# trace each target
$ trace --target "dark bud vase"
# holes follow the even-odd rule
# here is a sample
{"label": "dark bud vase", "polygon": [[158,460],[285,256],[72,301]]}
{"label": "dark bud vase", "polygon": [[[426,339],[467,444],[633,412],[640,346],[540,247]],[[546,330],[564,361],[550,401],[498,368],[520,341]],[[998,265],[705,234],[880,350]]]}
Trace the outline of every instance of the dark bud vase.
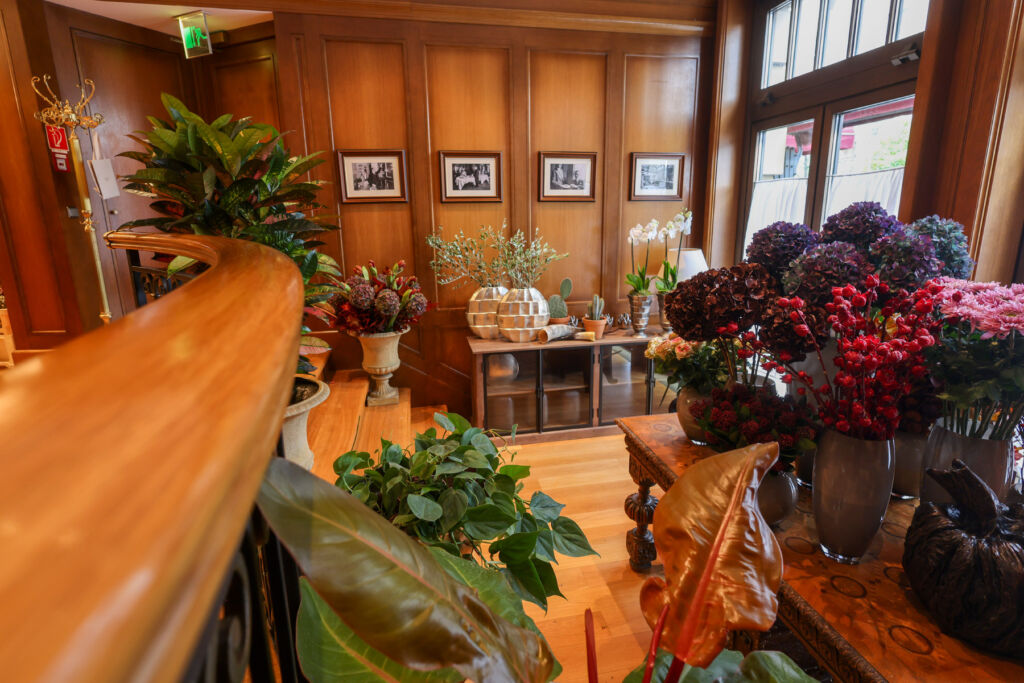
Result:
{"label": "dark bud vase", "polygon": [[820,545],[824,554],[835,561],[847,564],[856,564],[866,552],[882,524],[890,497],[894,478],[895,462],[893,441],[872,441],[850,437],[828,429],[822,436],[815,457],[812,494],[814,515]]}

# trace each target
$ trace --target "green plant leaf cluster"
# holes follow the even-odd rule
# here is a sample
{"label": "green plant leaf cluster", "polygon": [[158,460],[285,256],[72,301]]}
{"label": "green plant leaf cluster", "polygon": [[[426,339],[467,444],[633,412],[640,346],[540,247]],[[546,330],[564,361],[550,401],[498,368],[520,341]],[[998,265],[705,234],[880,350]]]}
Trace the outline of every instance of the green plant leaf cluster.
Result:
{"label": "green plant leaf cluster", "polygon": [[[144,167],[123,178],[125,191],[153,199],[149,206],[157,215],[125,222],[119,229],[149,226],[165,231],[220,236],[254,241],[282,252],[294,261],[301,273],[305,289],[305,315],[332,324],[335,312],[329,301],[337,293],[341,275],[337,261],[315,249],[323,243],[315,239],[318,233],[338,228],[324,218],[312,218],[309,214],[324,207],[315,200],[322,183],[304,179],[309,172],[323,162],[318,154],[292,156],[281,142],[281,134],[272,126],[225,114],[208,123],[166,92],[160,96],[170,120],[148,117],[153,129],[129,136],[144,148],[118,154],[141,163]],[[308,334],[310,328],[303,326],[302,354],[326,350],[327,344]],[[191,266],[195,261],[180,256],[169,265],[170,273]],[[299,372],[309,371],[313,366],[300,356]]]}
{"label": "green plant leaf cluster", "polygon": [[[540,683],[549,680],[555,663],[545,642],[533,632],[502,616],[515,612],[509,588],[503,596],[491,585],[469,588],[457,572],[449,569],[420,542],[406,535],[351,496],[291,462],[276,457],[269,465],[257,501],[261,512],[305,575],[297,647],[304,671],[314,683],[339,680],[429,680],[524,681]],[[428,678],[416,672],[436,672]]]}
{"label": "green plant leaf cluster", "polygon": [[[682,674],[678,679],[678,683],[813,683],[814,679],[808,676],[785,653],[774,651],[753,651],[745,657],[739,652],[731,650],[723,650],[709,667],[702,668],[685,665]],[[651,683],[665,683],[665,679],[673,660],[673,655],[665,650],[658,650]],[[642,683],[645,669],[645,662],[625,677],[623,683]]]}
{"label": "green plant leaf cluster", "polygon": [[521,496],[530,467],[513,464],[513,456],[505,447],[497,448],[488,433],[472,426],[466,419],[452,412],[434,416],[443,433],[431,428],[416,437],[411,453],[384,439],[375,457],[366,452],[349,452],[336,459],[337,486],[349,492],[405,532],[456,557],[471,558],[487,569],[499,571],[519,596],[546,608],[549,596],[561,595],[552,565],[557,562],[556,553],[575,557],[596,554],[575,521],[560,514],[564,506],[538,490],[527,500]]}
{"label": "green plant leaf cluster", "polygon": [[551,295],[548,300],[549,307],[549,311],[551,318],[563,318],[568,317],[567,301],[571,294],[572,290],[572,282],[571,278],[565,277],[560,284],[559,293]]}

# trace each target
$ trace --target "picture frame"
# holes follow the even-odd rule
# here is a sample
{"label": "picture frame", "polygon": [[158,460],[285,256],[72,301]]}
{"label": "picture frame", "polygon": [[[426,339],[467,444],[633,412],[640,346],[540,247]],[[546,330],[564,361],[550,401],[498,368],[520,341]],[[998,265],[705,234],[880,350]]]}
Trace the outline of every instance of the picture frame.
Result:
{"label": "picture frame", "polygon": [[538,201],[575,202],[595,202],[597,152],[539,152],[538,178],[539,184]]}
{"label": "picture frame", "polygon": [[685,155],[672,153],[641,153],[631,152],[629,200],[665,201],[682,199],[684,163]]}
{"label": "picture frame", "polygon": [[502,202],[502,153],[498,151],[491,152],[481,151],[439,151],[441,202]]}
{"label": "picture frame", "polygon": [[341,183],[341,203],[363,203],[408,202],[405,149],[396,150],[338,150],[337,154]]}

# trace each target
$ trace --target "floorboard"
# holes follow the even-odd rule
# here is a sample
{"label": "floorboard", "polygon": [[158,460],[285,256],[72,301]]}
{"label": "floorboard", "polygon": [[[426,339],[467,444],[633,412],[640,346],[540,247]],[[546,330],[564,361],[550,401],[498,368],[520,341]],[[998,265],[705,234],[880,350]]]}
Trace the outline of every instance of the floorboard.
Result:
{"label": "floorboard", "polygon": [[404,448],[412,444],[413,438],[411,426],[410,389],[402,387],[400,391],[400,399],[398,403],[390,405],[368,407],[364,408],[354,446],[354,450],[372,453],[380,449],[382,439],[399,444]]}
{"label": "floorboard", "polygon": [[[647,575],[633,572],[629,567],[624,536],[631,526],[623,511],[624,498],[637,490],[628,473],[628,458],[622,435],[569,441],[541,443],[517,447],[515,463],[531,466],[531,475],[526,481],[525,498],[538,488],[565,505],[563,514],[578,522],[600,557],[568,558],[560,556],[556,572],[565,599],[551,598],[547,613],[533,605],[527,605],[527,611],[538,624],[565,670],[559,681],[566,683],[587,681],[584,624],[584,612],[588,606],[594,611],[600,681],[617,682],[642,662],[651,635],[639,607],[639,590]],[[654,571],[661,572],[661,563],[656,563]]]}
{"label": "floorboard", "polygon": [[365,374],[355,371],[337,371],[329,384],[331,392],[325,401],[309,413],[307,432],[310,447],[314,453],[313,473],[333,483],[336,479],[332,466],[337,457],[353,448],[369,385],[369,379]]}

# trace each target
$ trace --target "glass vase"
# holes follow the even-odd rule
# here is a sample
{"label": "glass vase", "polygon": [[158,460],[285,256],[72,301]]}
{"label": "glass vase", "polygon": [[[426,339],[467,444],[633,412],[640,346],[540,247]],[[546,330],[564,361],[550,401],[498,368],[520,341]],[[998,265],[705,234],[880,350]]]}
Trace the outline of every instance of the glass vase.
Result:
{"label": "glass vase", "polygon": [[905,500],[917,498],[920,494],[921,479],[924,468],[924,457],[928,440],[928,433],[918,434],[901,431],[897,431],[894,438],[895,456],[895,470],[892,494],[895,498]]}
{"label": "glass vase", "polygon": [[850,437],[828,429],[820,438],[814,464],[812,497],[814,515],[820,547],[827,557],[844,564],[856,564],[867,551],[883,521],[892,489],[895,468],[894,445],[892,440],[872,441]]}
{"label": "glass vase", "polygon": [[949,470],[954,459],[961,460],[990,487],[999,499],[1005,502],[1010,491],[1013,478],[1013,449],[1011,440],[994,440],[964,436],[946,428],[941,419],[932,429],[925,449],[923,466],[920,475],[920,497],[922,502],[948,503],[953,502],[945,490],[924,473],[926,468]]}

